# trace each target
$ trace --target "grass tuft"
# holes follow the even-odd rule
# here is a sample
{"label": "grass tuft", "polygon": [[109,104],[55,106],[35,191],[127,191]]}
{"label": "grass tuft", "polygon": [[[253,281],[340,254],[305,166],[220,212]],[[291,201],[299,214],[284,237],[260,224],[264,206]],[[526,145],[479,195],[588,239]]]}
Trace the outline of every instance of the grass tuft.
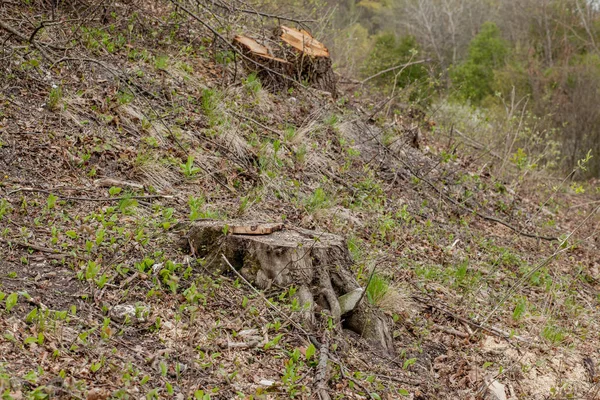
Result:
{"label": "grass tuft", "polygon": [[389,290],[389,284],[387,280],[380,275],[375,273],[371,278],[367,288],[366,293],[368,299],[371,304],[377,305],[384,297]]}

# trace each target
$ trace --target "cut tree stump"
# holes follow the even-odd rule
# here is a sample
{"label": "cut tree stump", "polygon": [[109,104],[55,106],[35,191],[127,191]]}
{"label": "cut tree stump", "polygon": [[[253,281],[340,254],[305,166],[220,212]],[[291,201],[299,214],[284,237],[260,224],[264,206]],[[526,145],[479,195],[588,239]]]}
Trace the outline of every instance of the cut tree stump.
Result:
{"label": "cut tree stump", "polygon": [[268,289],[272,287],[287,288],[293,285],[297,287],[296,295],[303,309],[302,316],[303,320],[310,325],[314,325],[317,317],[324,312],[332,317],[336,323],[341,322],[343,327],[350,329],[362,336],[371,344],[388,355],[395,354],[390,332],[391,320],[380,310],[372,306],[364,299],[343,315],[339,298],[361,288],[350,271],[352,262],[345,240],[340,236],[298,228],[286,229],[280,224],[242,223],[235,221],[221,221],[205,220],[192,224],[187,237],[192,253],[209,261],[207,268],[215,273],[225,273],[229,268],[221,258],[222,253],[232,266],[259,289]]}
{"label": "cut tree stump", "polygon": [[[329,51],[323,44],[314,38],[306,30],[299,30],[282,25],[275,29],[271,37],[259,40],[243,35],[237,35],[232,42],[248,57],[256,62],[245,62],[247,70],[256,72],[263,83],[276,89],[288,88],[293,81],[304,82],[317,89],[331,93],[334,98],[336,97],[336,80],[332,68],[332,63]],[[282,76],[286,76],[292,79],[286,79]],[[273,74],[273,70],[279,74]]]}

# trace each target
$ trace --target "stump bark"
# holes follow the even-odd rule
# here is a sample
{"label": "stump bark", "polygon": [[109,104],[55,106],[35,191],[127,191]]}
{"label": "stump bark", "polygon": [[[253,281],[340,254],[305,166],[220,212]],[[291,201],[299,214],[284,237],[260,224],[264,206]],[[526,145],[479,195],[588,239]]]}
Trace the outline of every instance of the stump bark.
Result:
{"label": "stump bark", "polygon": [[303,310],[302,315],[306,324],[313,325],[324,312],[332,317],[334,321],[364,337],[368,342],[388,355],[395,354],[390,332],[391,320],[380,310],[372,306],[364,298],[350,310],[341,309],[339,298],[360,288],[349,268],[353,264],[345,241],[341,236],[297,228],[286,228],[279,224],[258,224],[207,220],[194,223],[189,230],[187,238],[193,254],[206,259],[208,268],[217,273],[225,273],[229,268],[221,258],[223,253],[232,266],[259,289],[267,289],[274,287],[285,289],[293,285],[298,288],[296,295]]}

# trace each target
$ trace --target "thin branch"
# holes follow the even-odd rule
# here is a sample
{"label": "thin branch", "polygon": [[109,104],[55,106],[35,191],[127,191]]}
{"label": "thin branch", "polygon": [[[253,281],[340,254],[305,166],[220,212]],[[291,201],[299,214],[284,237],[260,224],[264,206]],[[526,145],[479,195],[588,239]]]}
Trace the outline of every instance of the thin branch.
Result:
{"label": "thin branch", "polygon": [[41,21],[39,26],[36,28],[34,30],[30,36],[28,40],[31,43],[33,43],[36,35],[40,30],[44,28],[46,23],[52,21],[47,21],[43,20],[45,21]]}
{"label": "thin branch", "polygon": [[[457,321],[464,323],[476,329],[484,331],[508,341],[512,339],[531,345],[536,345],[532,341],[516,335],[512,335],[495,327],[482,324],[461,316],[429,300],[427,300],[417,296],[413,296],[414,299],[433,308],[437,309],[448,315]],[[464,333],[456,331],[458,332],[446,332],[453,334],[463,337]]]}
{"label": "thin branch", "polygon": [[417,61],[402,64],[383,70],[361,81],[360,80],[360,84],[363,84],[370,80],[375,78],[388,72],[390,72],[399,69],[408,67],[414,65],[430,62],[432,60],[430,59],[425,59]]}
{"label": "thin branch", "polygon": [[225,9],[230,12],[236,11],[238,12],[257,15],[264,17],[293,22],[300,24],[311,22],[317,22],[313,19],[299,19],[293,18],[261,12],[256,10],[228,7],[217,3],[212,3],[218,7]]}
{"label": "thin branch", "polygon": [[[47,53],[41,46],[38,42],[32,41],[25,35],[6,23],[2,20],[0,20],[0,28],[16,36],[20,39],[25,42],[29,42],[33,46],[41,53],[43,57],[47,59],[54,64],[55,62],[54,58]],[[50,45],[45,45],[48,46]]]}
{"label": "thin branch", "polygon": [[561,254],[569,250],[571,246],[566,246],[567,242],[573,235],[579,229],[594,215],[600,210],[600,204],[578,225],[563,239],[557,247],[557,250],[552,254],[543,260],[535,267],[530,271],[519,279],[515,284],[511,286],[500,300],[496,306],[488,315],[484,320],[483,323],[487,323],[490,319],[497,311],[504,302],[534,274],[542,268],[548,265]]}
{"label": "thin branch", "polygon": [[51,248],[46,247],[34,244],[33,244],[0,238],[0,242],[4,243],[8,245],[12,244],[18,246],[28,249],[35,250],[44,253],[49,253],[53,254],[57,256],[65,257],[72,256],[69,254],[60,252]]}
{"label": "thin branch", "polygon": [[10,33],[16,36],[23,41],[29,41],[27,37],[23,34],[4,22],[4,21],[0,19],[0,28],[1,28]]}
{"label": "thin branch", "polygon": [[367,284],[361,295],[361,296],[357,302],[355,307],[358,307],[363,299],[365,295],[367,292],[368,288],[375,273],[376,269],[377,266],[375,265],[372,270],[369,277]]}

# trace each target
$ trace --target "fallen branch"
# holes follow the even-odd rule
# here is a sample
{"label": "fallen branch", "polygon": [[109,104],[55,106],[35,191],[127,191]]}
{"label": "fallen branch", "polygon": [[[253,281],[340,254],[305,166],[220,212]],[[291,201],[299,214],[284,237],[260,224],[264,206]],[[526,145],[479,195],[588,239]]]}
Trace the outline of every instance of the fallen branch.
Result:
{"label": "fallen branch", "polygon": [[315,383],[316,381],[316,390],[319,400],[330,400],[331,398],[328,392],[327,387],[327,368],[329,357],[329,343],[330,341],[328,332],[325,332],[323,342],[321,346],[320,351],[319,363],[316,370]]}
{"label": "fallen branch", "polygon": [[547,257],[523,276],[512,286],[509,289],[504,295],[493,310],[488,315],[484,320],[483,323],[487,323],[489,320],[506,300],[522,285],[526,282],[538,271],[548,265],[561,254],[571,249],[571,246],[566,245],[568,241],[574,234],[578,230],[594,215],[600,210],[600,205],[587,215],[585,219],[570,232],[560,243],[557,247],[557,249],[554,253]]}
{"label": "fallen branch", "polygon": [[[0,28],[14,35],[22,41],[30,43],[41,53],[43,57],[49,60],[53,64],[56,62],[53,57],[47,54],[45,50],[41,47],[39,43],[35,41],[30,41],[28,37],[3,21],[4,20],[0,20]],[[33,39],[33,36],[30,38]]]}
{"label": "fallen branch", "polygon": [[167,199],[171,199],[175,196],[161,195],[133,196],[109,197],[92,198],[84,197],[75,197],[65,196],[53,192],[48,190],[32,188],[20,188],[7,193],[6,196],[9,196],[16,193],[21,192],[37,192],[55,196],[63,200],[78,201],[105,202],[103,201],[118,201],[126,199],[130,199],[143,200],[160,198]]}
{"label": "fallen branch", "polygon": [[4,243],[8,245],[15,245],[21,247],[38,251],[44,253],[50,253],[64,258],[72,255],[60,252],[51,248],[46,247],[34,244],[31,244],[23,242],[12,240],[8,240],[0,237],[0,242]]}
{"label": "fallen branch", "polygon": [[446,326],[435,324],[431,327],[436,330],[437,330],[465,339],[466,339],[470,336],[468,334]]}

